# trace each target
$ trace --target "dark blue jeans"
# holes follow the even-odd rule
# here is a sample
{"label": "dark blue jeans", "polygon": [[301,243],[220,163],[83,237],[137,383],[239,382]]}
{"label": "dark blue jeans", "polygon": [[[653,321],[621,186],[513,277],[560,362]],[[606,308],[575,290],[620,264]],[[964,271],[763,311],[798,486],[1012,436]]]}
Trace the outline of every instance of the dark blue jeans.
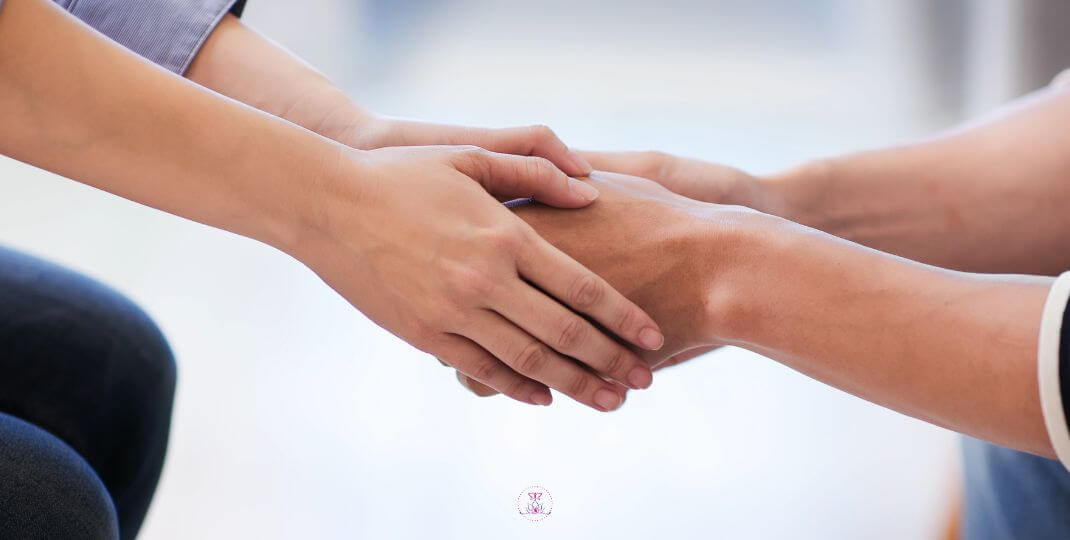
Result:
{"label": "dark blue jeans", "polygon": [[176,374],[172,353],[156,325],[133,303],[100,283],[39,259],[0,248],[0,538],[61,539],[134,538],[145,516],[161,470],[167,444]]}

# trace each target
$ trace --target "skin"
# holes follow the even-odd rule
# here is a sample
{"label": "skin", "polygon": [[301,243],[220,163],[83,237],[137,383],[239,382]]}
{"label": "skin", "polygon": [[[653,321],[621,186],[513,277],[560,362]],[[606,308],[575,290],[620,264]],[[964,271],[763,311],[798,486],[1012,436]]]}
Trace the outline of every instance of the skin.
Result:
{"label": "skin", "polygon": [[[6,0],[0,16],[0,153],[160,210],[262,241],[296,257],[376,323],[483,383],[526,403],[549,404],[551,387],[601,411],[619,407],[623,389],[606,378],[638,388],[650,385],[650,371],[637,355],[609,336],[647,348],[659,348],[663,338],[652,319],[596,275],[546,242],[495,199],[532,195],[547,203],[572,209],[589,204],[598,191],[567,177],[548,157],[576,173],[581,168],[559,140],[529,138],[535,131],[508,132],[476,131],[503,140],[524,139],[518,148],[547,158],[500,154],[473,146],[425,146],[355,149],[294,124],[285,117],[303,109],[304,98],[288,101],[279,89],[264,90],[276,97],[257,103],[278,113],[268,114],[159,69],[88,28],[48,0]],[[282,58],[269,76],[293,75],[293,96],[314,97],[294,70],[315,73],[273,48]],[[393,131],[376,121],[369,142]],[[433,127],[415,142],[436,138]],[[273,86],[267,80],[247,88]]]}
{"label": "skin", "polygon": [[[593,167],[648,177],[661,184],[604,173],[591,174],[603,195],[588,209],[564,212],[540,206],[517,212],[544,237],[603,276],[660,320],[668,333],[664,349],[644,357],[656,366],[672,365],[727,344],[756,351],[826,383],[883,406],[962,433],[1041,456],[1054,457],[1040,409],[1036,375],[1037,336],[1044,301],[1054,276],[1070,267],[1070,216],[1065,211],[1070,198],[1070,90],[1052,87],[1025,98],[984,119],[914,144],[820,160],[768,177],[756,177],[730,167],[657,153],[586,153]],[[462,382],[481,396],[494,392],[461,375]]]}
{"label": "skin", "polygon": [[676,195],[652,181],[596,171],[591,178],[603,195],[587,209],[564,211],[540,205],[517,210],[519,215],[544,237],[597,272],[663,322],[667,340],[662,350],[643,354],[653,366],[691,350],[732,345],[758,352],[816,379],[883,406],[973,436],[1042,455],[1052,455],[1040,411],[1035,368],[1040,315],[1052,278],[1043,277],[973,274],[943,269],[894,256],[752,209],[697,201]]}
{"label": "skin", "polygon": [[395,146],[447,145],[472,145],[502,153],[544,157],[570,176],[586,176],[592,169],[581,154],[571,151],[548,127],[540,125],[500,129],[490,129],[445,125],[381,117],[361,107],[314,68],[247,26],[232,15],[226,15],[209,36],[184,76],[200,85],[306,128],[319,134],[357,149],[372,149]]}
{"label": "skin", "polygon": [[975,272],[1057,275],[1070,267],[1070,215],[1064,210],[1070,198],[1070,133],[1063,128],[1070,120],[1070,77],[1062,84],[1055,84],[1011,103],[984,118],[915,143],[817,160],[767,177],[756,177],[731,167],[655,152],[621,153],[591,152],[584,154],[596,168],[654,179],[677,193],[699,200],[743,205],[795,221],[880,250],[943,267]]}

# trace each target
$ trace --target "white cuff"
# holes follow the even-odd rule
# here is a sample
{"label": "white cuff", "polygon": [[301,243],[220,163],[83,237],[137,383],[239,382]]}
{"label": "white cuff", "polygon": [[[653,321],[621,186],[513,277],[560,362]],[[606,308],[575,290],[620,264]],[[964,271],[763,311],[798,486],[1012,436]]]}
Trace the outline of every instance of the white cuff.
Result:
{"label": "white cuff", "polygon": [[1051,85],[1056,88],[1070,87],[1070,69],[1067,69],[1056,76]]}
{"label": "white cuff", "polygon": [[[1038,378],[1042,411],[1049,438],[1059,460],[1070,470],[1070,438],[1061,391],[1059,354],[1064,313],[1070,300],[1070,271],[1061,275],[1055,282],[1046,300],[1041,321],[1038,352]],[[1064,330],[1070,333],[1070,327]]]}

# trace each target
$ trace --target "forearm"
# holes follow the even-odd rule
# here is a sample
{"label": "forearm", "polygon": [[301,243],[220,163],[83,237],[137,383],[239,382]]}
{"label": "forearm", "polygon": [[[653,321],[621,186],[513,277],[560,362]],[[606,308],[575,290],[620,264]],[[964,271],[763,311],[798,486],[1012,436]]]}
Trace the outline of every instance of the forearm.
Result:
{"label": "forearm", "polygon": [[280,246],[290,243],[306,206],[308,188],[294,189],[292,178],[318,178],[340,158],[335,145],[309,132],[206,91],[156,67],[111,42],[44,0],[6,0],[0,13],[0,127],[0,153],[135,201]]}
{"label": "forearm", "polygon": [[312,67],[273,42],[249,28],[234,16],[227,15],[210,35],[198,53],[186,74],[187,78],[205,87],[296,124],[327,137],[355,147],[364,147],[360,136],[367,129],[373,129],[375,117],[355,103],[328,79]]}
{"label": "forearm", "polygon": [[1052,278],[1016,276],[984,276],[939,269],[860,247],[795,225],[782,223],[773,227],[780,230],[752,240],[748,257],[718,274],[710,303],[714,312],[710,334],[724,336],[719,342],[739,345],[775,359],[803,373],[872,402],[963,433],[1041,455],[1053,456],[1041,413],[1037,384],[1037,343],[1042,309]]}
{"label": "forearm", "polygon": [[1049,89],[1018,101],[986,121],[917,144],[821,160],[760,181],[779,203],[766,210],[799,222],[878,249],[939,266],[978,272],[1003,272],[1054,275],[1070,267],[1070,211],[1070,130],[1070,91]]}
{"label": "forearm", "polygon": [[568,175],[585,176],[591,172],[590,165],[565,145],[549,128],[540,125],[499,129],[476,128],[411,121],[377,116],[362,108],[322,75],[296,57],[245,26],[236,17],[226,16],[208,38],[187,73],[188,79],[222,94],[272,114],[351,147],[365,150],[387,147],[445,145],[472,145],[496,152],[543,157]]}

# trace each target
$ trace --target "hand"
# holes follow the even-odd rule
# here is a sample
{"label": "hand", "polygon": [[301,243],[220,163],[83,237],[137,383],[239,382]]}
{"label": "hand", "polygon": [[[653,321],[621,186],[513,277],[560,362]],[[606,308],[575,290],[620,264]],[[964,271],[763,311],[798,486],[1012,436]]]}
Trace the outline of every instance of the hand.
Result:
{"label": "hand", "polygon": [[763,182],[757,178],[732,167],[658,152],[581,152],[582,156],[597,170],[609,171],[653,180],[672,191],[689,198],[706,202],[747,206],[768,213],[776,213],[770,200],[771,196],[763,187]]}
{"label": "hand", "polygon": [[554,388],[587,405],[603,411],[616,409],[622,401],[621,389],[601,377],[641,389],[651,384],[651,372],[636,354],[603,333],[581,316],[586,316],[625,341],[650,349],[660,348],[664,338],[653,320],[598,276],[552,246],[490,195],[517,196],[533,193],[543,200],[574,209],[591,201],[577,196],[592,188],[561,173],[544,159],[496,154],[476,147],[398,147],[344,154],[329,197],[318,198],[318,210],[295,249],[295,254],[350,302],[378,324],[491,388],[523,402],[546,405],[552,400],[547,387]]}
{"label": "hand", "polygon": [[[704,346],[681,352],[670,357],[652,368],[654,372],[660,371],[667,368],[672,367],[706,354],[720,348],[720,346]],[[492,388],[486,386],[458,371],[457,370],[456,375],[459,382],[473,393],[480,397],[490,397],[499,393]],[[626,395],[626,388],[620,387],[623,400]],[[449,365],[443,363],[444,367]]]}
{"label": "hand", "polygon": [[544,157],[568,175],[584,177],[592,171],[591,165],[577,152],[571,151],[550,128],[542,125],[496,129],[464,127],[381,117],[361,112],[355,119],[339,131],[336,140],[355,148],[368,149],[401,146],[443,145],[473,145],[495,152],[518,155]]}
{"label": "hand", "polygon": [[[709,351],[719,345],[718,338],[708,330],[720,324],[711,317],[710,305],[717,299],[716,269],[728,262],[743,243],[738,232],[752,228],[760,231],[769,217],[742,207],[708,204],[682,197],[651,181],[609,173],[594,172],[590,180],[600,191],[599,201],[581,210],[561,211],[539,205],[518,208],[515,212],[544,238],[600,275],[660,322],[666,337],[665,346],[656,352],[641,352],[644,359],[655,368],[676,363]],[[492,395],[494,391],[459,374],[461,382],[479,395]]]}

